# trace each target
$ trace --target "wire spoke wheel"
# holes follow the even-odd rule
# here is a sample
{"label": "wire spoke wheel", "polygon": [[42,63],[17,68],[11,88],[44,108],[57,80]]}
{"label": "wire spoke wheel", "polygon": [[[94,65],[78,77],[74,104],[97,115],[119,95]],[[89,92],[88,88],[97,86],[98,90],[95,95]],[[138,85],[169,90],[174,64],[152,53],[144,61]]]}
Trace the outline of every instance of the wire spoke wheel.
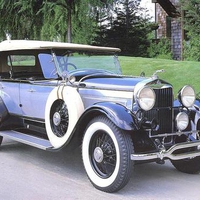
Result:
{"label": "wire spoke wheel", "polygon": [[91,161],[94,167],[94,169],[97,173],[97,174],[103,178],[108,178],[114,171],[116,163],[116,150],[113,142],[111,138],[106,132],[102,131],[99,131],[92,137],[91,142],[90,149],[89,153],[91,157]]}
{"label": "wire spoke wheel", "polygon": [[129,180],[133,165],[131,161],[130,156],[133,151],[133,146],[131,138],[129,134],[125,132],[120,129],[114,124],[105,116],[100,116],[94,118],[87,126],[83,140],[82,147],[82,153],[83,163],[87,174],[89,179],[94,186],[98,189],[107,192],[115,192],[122,188],[126,185]]}
{"label": "wire spoke wheel", "polygon": [[67,106],[63,100],[59,99],[53,103],[53,104],[50,111],[50,118],[51,128],[54,134],[58,137],[63,137],[67,131],[69,119]]}

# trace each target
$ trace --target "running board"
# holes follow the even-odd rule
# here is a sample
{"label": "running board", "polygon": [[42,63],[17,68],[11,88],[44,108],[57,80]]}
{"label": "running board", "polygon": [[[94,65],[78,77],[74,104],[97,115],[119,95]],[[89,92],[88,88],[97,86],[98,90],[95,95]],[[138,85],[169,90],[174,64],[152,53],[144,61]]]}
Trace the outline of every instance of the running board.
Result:
{"label": "running board", "polygon": [[6,130],[4,131],[0,131],[0,136],[6,137],[19,142],[35,147],[45,150],[53,150],[53,147],[49,141],[41,138],[36,137],[22,133],[17,131],[11,130]]}

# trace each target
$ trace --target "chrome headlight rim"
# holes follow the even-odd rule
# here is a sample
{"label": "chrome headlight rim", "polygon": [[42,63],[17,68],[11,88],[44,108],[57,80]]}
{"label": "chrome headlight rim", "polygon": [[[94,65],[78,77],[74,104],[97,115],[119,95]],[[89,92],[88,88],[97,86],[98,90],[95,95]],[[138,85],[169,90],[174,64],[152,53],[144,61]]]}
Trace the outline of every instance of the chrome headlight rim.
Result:
{"label": "chrome headlight rim", "polygon": [[142,87],[138,92],[136,96],[137,101],[140,108],[145,111],[151,110],[154,106],[156,101],[156,95],[153,89],[149,87]]}
{"label": "chrome headlight rim", "polygon": [[180,102],[183,106],[188,108],[193,107],[196,99],[195,90],[189,85],[185,85],[180,91],[178,95],[178,98]]}
{"label": "chrome headlight rim", "polygon": [[184,130],[188,127],[189,123],[189,117],[185,112],[181,112],[177,114],[176,119],[176,126],[179,131],[183,131]]}

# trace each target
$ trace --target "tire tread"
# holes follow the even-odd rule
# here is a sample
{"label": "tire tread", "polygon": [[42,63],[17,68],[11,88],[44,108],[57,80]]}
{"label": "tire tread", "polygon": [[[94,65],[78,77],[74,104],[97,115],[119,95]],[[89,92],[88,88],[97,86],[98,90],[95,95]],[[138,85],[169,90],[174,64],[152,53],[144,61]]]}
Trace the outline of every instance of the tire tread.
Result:
{"label": "tire tread", "polygon": [[128,182],[130,178],[133,168],[133,164],[130,158],[131,153],[134,151],[133,144],[130,134],[120,129],[110,120],[107,117],[103,116],[100,116],[96,117],[90,122],[88,126],[93,123],[97,121],[100,121],[107,124],[113,131],[119,143],[120,158],[121,158],[120,172],[118,176],[114,182],[109,186],[105,188],[102,188],[96,185],[91,181],[89,177],[88,177],[90,181],[94,187],[105,192],[107,192],[111,193],[116,192],[124,187]]}

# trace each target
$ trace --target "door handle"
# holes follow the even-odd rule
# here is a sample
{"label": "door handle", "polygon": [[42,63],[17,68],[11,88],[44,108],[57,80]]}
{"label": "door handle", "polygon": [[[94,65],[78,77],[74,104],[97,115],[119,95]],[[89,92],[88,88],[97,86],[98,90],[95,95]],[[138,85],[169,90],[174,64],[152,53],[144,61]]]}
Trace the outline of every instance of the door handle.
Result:
{"label": "door handle", "polygon": [[27,90],[30,92],[36,92],[36,90],[32,89]]}

